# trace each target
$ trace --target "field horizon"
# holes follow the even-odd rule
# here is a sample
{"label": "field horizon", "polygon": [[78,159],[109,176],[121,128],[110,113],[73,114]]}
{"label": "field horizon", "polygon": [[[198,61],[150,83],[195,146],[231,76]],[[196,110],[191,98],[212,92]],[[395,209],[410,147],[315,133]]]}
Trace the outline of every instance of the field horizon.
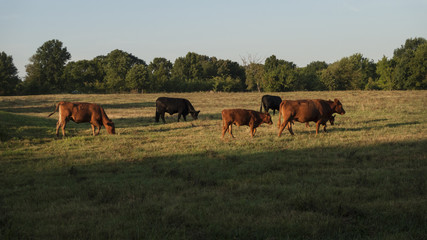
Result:
{"label": "field horizon", "polygon": [[[427,234],[427,91],[326,91],[322,92],[240,93],[203,92],[193,93],[108,94],[67,94],[0,97],[0,239],[247,239],[424,239]],[[261,97],[266,94],[275,95],[285,99],[340,99],[347,114],[336,116],[334,126],[328,125],[328,133],[320,131],[316,137],[314,122],[307,129],[303,123],[294,123],[294,137],[286,130],[277,138],[278,113],[270,112],[274,125],[261,125],[252,139],[247,126],[233,127],[234,140],[227,134],[221,140],[221,109],[242,108],[260,111]],[[99,136],[91,136],[92,131],[89,123],[68,123],[65,137],[55,137],[55,129],[58,113],[47,118],[59,100],[99,103],[115,124],[117,134],[109,135],[103,126]],[[198,121],[187,115],[187,121],[176,122],[177,115],[166,115],[166,124],[155,122],[155,99],[161,96],[187,98],[200,113]]]}

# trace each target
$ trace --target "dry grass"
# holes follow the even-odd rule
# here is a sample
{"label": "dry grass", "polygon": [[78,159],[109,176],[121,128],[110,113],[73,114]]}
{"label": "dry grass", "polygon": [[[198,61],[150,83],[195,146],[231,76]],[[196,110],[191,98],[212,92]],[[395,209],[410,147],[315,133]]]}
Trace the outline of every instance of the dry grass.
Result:
{"label": "dry grass", "polygon": [[[221,141],[220,111],[225,108],[243,108],[259,110],[262,93],[210,93],[75,95],[56,95],[0,97],[0,239],[50,238],[71,239],[121,239],[125,238],[174,239],[335,239],[339,238],[420,239],[426,235],[426,183],[427,160],[425,147],[427,142],[427,91],[344,91],[340,92],[307,92],[269,93],[287,99],[305,99],[309,98],[340,99],[347,113],[336,117],[336,125],[328,127],[329,132],[315,136],[314,123],[308,130],[303,124],[295,123],[293,138],[286,130],[279,139],[277,133],[277,113],[273,118],[274,126],[262,125],[252,140],[248,127],[233,128],[236,139],[228,137]],[[110,136],[102,128],[100,136],[92,137],[89,124],[68,123],[66,138],[54,138],[57,113],[48,119],[47,115],[54,110],[54,103],[65,100],[100,103],[116,125],[118,135]],[[154,123],[156,98],[162,96],[188,98],[200,113],[199,120],[176,123],[176,115],[166,117],[167,124]]]}

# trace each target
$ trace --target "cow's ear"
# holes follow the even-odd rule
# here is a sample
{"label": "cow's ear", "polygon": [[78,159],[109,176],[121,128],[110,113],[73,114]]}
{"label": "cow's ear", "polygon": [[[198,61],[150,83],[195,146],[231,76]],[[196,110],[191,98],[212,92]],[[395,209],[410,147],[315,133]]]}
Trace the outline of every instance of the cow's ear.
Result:
{"label": "cow's ear", "polygon": [[335,103],[339,102],[339,101],[336,97],[334,100]]}

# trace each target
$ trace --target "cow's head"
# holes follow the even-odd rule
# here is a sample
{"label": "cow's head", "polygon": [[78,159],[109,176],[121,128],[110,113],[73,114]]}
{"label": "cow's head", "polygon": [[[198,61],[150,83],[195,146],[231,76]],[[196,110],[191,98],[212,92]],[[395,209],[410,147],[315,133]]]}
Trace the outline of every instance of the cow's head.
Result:
{"label": "cow's head", "polygon": [[193,119],[197,120],[198,118],[198,114],[201,112],[199,111],[190,111],[190,113],[193,118]]}
{"label": "cow's head", "polygon": [[109,134],[115,134],[115,126],[113,122],[111,121],[109,122],[108,122],[104,125],[106,129]]}
{"label": "cow's head", "polygon": [[268,124],[271,125],[273,124],[271,117],[272,116],[268,113],[265,113],[263,118],[263,122]]}
{"label": "cow's head", "polygon": [[334,107],[335,112],[342,115],[345,114],[345,111],[341,103],[338,99],[334,99],[335,109]]}

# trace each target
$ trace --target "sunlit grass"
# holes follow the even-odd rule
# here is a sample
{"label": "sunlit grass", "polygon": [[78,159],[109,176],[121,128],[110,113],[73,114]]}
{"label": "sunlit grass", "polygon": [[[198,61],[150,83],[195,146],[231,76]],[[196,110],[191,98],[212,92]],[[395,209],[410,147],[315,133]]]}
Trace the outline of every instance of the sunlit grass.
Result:
{"label": "sunlit grass", "polygon": [[[269,93],[287,99],[305,99],[309,98],[340,99],[347,113],[336,117],[336,125],[316,136],[313,122],[309,129],[299,122],[295,124],[293,137],[285,130],[280,138],[277,137],[277,114],[273,116],[273,125],[261,125],[257,130],[255,137],[251,139],[248,126],[233,127],[235,140],[228,135],[221,139],[221,110],[225,108],[243,108],[259,110],[262,93],[212,93],[77,95],[55,95],[0,97],[0,239],[86,239],[90,238],[99,239],[295,239],[421,239],[425,236],[426,188],[427,157],[425,147],[427,143],[427,91],[349,91],[345,92],[303,92]],[[55,126],[58,114],[46,118],[54,109],[54,104],[62,100],[100,103],[116,126],[117,135],[109,135],[103,127],[99,136],[92,137],[90,124],[69,122],[66,129],[67,137],[55,137]],[[154,122],[155,100],[159,96],[186,97],[200,113],[198,120],[176,122],[176,115],[166,117],[166,124]]]}

